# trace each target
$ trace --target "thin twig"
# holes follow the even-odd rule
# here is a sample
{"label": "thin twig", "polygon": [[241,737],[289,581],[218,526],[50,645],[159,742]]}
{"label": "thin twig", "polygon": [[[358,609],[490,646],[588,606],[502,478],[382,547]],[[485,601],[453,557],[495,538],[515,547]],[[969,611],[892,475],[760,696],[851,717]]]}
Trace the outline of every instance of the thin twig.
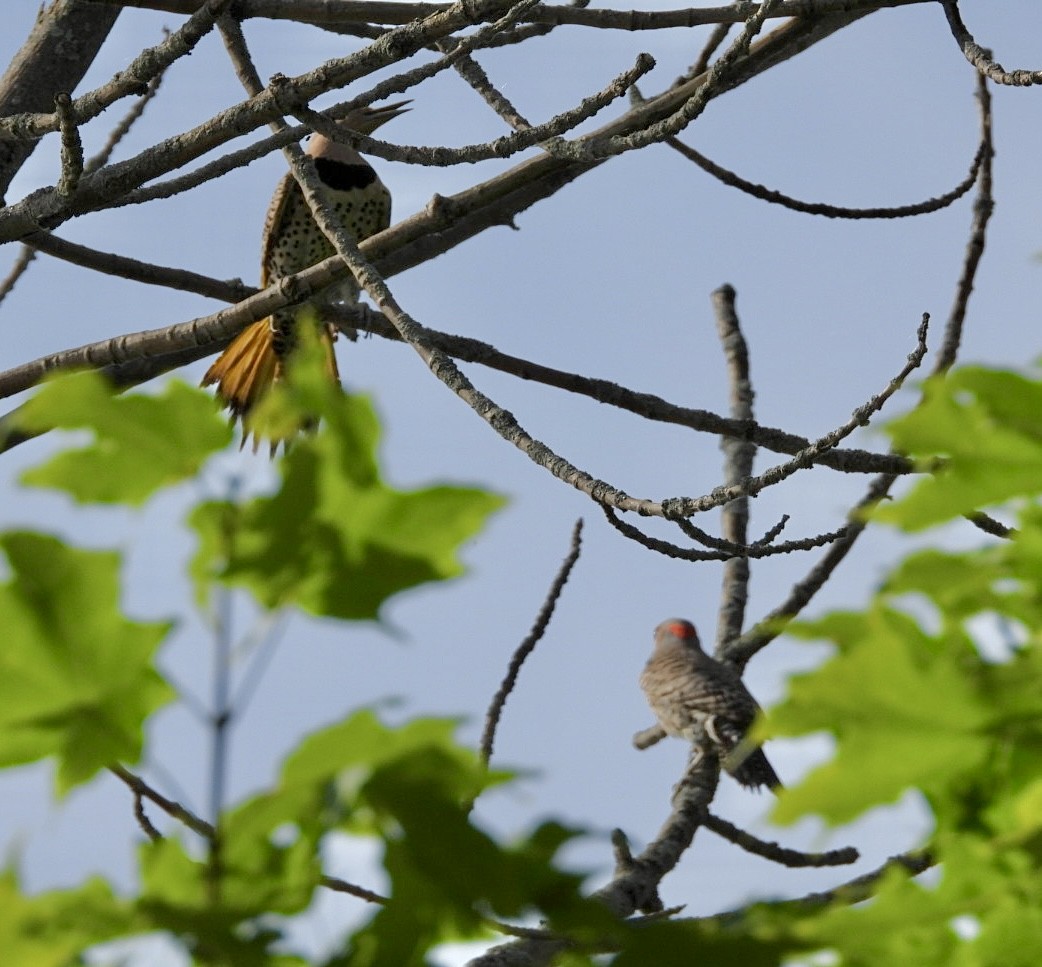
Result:
{"label": "thin twig", "polygon": [[[68,113],[72,122],[81,125],[94,118],[116,101],[124,97],[143,94],[150,80],[163,72],[176,60],[189,54],[199,42],[213,27],[215,19],[231,0],[206,0],[202,4],[194,2],[191,15],[184,25],[158,45],[145,50],[106,84],[77,98],[70,103]],[[60,129],[61,117],[57,111],[51,114],[22,113],[0,118],[0,137],[33,140]]]}
{"label": "thin twig", "polygon": [[371,890],[336,877],[324,875],[320,879],[321,885],[331,890],[349,894],[372,903],[384,905],[390,902],[390,898],[384,896]]}
{"label": "thin twig", "polygon": [[638,750],[644,750],[652,746],[666,737],[664,729],[659,725],[653,725],[634,734],[632,741],[633,746]]}
{"label": "thin twig", "polygon": [[[626,521],[622,520],[612,508],[602,505],[602,510],[611,525],[628,538],[651,550],[670,558],[695,562],[718,561],[727,561],[735,559],[760,559],[823,547],[840,539],[846,534],[847,524],[836,530],[801,539],[775,544],[756,542],[743,546],[733,545],[717,550],[703,550],[683,547],[648,535]],[[673,520],[679,525],[681,520]]]}
{"label": "thin twig", "polygon": [[678,86],[703,73],[708,69],[712,56],[724,41],[732,25],[724,23],[718,23],[713,29],[706,41],[697,59],[685,73],[675,81],[674,86]]}
{"label": "thin twig", "polygon": [[680,154],[723,183],[764,201],[799,212],[831,218],[852,220],[897,219],[931,213],[944,209],[966,194],[976,181],[987,149],[983,142],[978,148],[967,175],[957,186],[940,196],[915,203],[900,206],[855,208],[803,201],[745,179],[719,165],[693,148],[671,137],[666,143]]}
{"label": "thin twig", "polygon": [[848,847],[817,853],[809,853],[780,846],[779,844],[760,839],[715,814],[707,813],[704,819],[704,826],[750,853],[758,855],[790,868],[822,867],[852,864],[858,860],[860,855],[857,849]]}
{"label": "thin twig", "polygon": [[977,78],[977,95],[984,150],[976,198],[973,209],[974,215],[962,270],[942,341],[933,370],[935,374],[946,372],[954,363],[960,346],[967,307],[980,261],[984,252],[987,227],[994,209],[992,170],[993,155],[991,99],[985,76],[979,74]]}
{"label": "thin twig", "polygon": [[[158,92],[164,76],[163,71],[150,79],[143,93],[113,128],[102,147],[84,163],[84,174],[90,174],[99,169],[107,163],[115,149],[143,114],[148,105]],[[162,28],[165,38],[169,38],[170,34],[169,28]]]}
{"label": "thin twig", "polygon": [[[136,802],[140,799],[148,799],[169,815],[178,820],[208,841],[212,840],[216,832],[212,825],[189,811],[180,804],[163,796],[142,779],[121,765],[109,766],[110,771],[127,785],[134,792]],[[375,892],[336,877],[323,875],[320,879],[321,884],[329,889],[350,894],[374,903],[385,904],[389,899]]]}
{"label": "thin twig", "polygon": [[66,92],[60,92],[54,97],[55,113],[58,119],[61,136],[61,173],[56,189],[61,196],[69,197],[75,193],[84,169],[83,147],[78,128],[72,112],[70,95]]}
{"label": "thin twig", "polygon": [[964,515],[969,522],[987,534],[1009,540],[1017,534],[1017,529],[1008,526],[983,512],[976,512]]}
{"label": "thin twig", "polygon": [[880,410],[914,370],[920,366],[927,351],[926,337],[928,330],[929,315],[924,313],[917,331],[917,345],[898,374],[889,381],[887,387],[854,410],[851,417],[847,422],[824,435],[787,462],[772,467],[755,477],[749,477],[734,485],[716,488],[708,496],[694,500],[688,498],[675,505],[670,501],[663,501],[664,515],[680,517],[709,510],[746,496],[753,496],[791,476],[800,470],[808,468],[821,453],[830,449],[857,429],[867,425],[871,416]]}
{"label": "thin twig", "polygon": [[627,134],[595,135],[566,144],[546,145],[546,149],[556,157],[571,161],[589,161],[602,160],[657,143],[676,135],[702,114],[710,101],[733,85],[738,77],[738,70],[750,51],[750,46],[779,0],[762,0],[751,15],[744,21],[742,30],[731,44],[718,58],[693,90],[668,117]]}
{"label": "thin twig", "polygon": [[542,606],[529,633],[514,652],[509,663],[507,672],[492,700],[486,715],[485,724],[479,748],[482,761],[488,764],[492,755],[495,736],[505,703],[515,686],[522,665],[545,633],[559,598],[581,551],[581,537],[583,522],[580,518],[573,527],[570,549],[552,583]]}
{"label": "thin twig", "polygon": [[192,271],[150,263],[115,253],[105,252],[67,240],[46,232],[40,232],[27,237],[24,244],[30,248],[91,270],[145,284],[176,289],[230,302],[237,302],[257,292],[256,288],[246,285],[240,280],[218,280]]}
{"label": "thin twig", "polygon": [[33,248],[23,245],[10,270],[5,278],[0,283],[0,303],[10,294],[18,281],[36,257],[36,253]]}
{"label": "thin twig", "polygon": [[[163,75],[159,74],[150,80],[145,93],[126,113],[113,129],[102,148],[83,164],[82,174],[91,174],[106,163],[118,144],[142,115],[146,106],[159,89]],[[57,255],[56,251],[40,243],[41,238],[54,238],[47,233],[39,233],[26,240],[21,247],[19,254],[8,275],[0,284],[0,303],[7,296],[35,258],[37,250],[47,250],[48,254]],[[67,251],[77,250],[92,254],[83,258],[92,258],[95,250],[57,240],[58,247],[68,246]],[[88,263],[72,257],[67,260],[83,265]],[[228,301],[236,301],[250,293],[245,293]],[[164,33],[169,37],[169,30],[164,29]],[[111,274],[122,275],[118,270]],[[95,253],[103,257],[107,253]],[[199,280],[206,278],[198,275]]]}
{"label": "thin twig", "polygon": [[[902,869],[912,876],[918,875],[935,865],[937,861],[928,850],[916,850],[890,857],[877,869],[854,878],[830,890],[808,894],[792,900],[782,901],[776,906],[802,908],[825,906],[837,902],[852,904],[868,899],[879,882],[894,869]],[[741,915],[742,911],[735,911],[729,914],[721,914],[714,918],[723,921]]]}
{"label": "thin twig", "polygon": [[216,830],[210,823],[197,816],[179,803],[163,796],[142,779],[121,765],[112,765],[108,769],[129,787],[136,795],[152,802],[165,812],[208,841],[212,841]]}
{"label": "thin twig", "polygon": [[144,795],[138,790],[134,790],[134,814],[140,827],[146,835],[151,841],[156,842],[163,838],[161,834],[158,830],[152,823],[144,809]]}
{"label": "thin twig", "polygon": [[[300,119],[311,129],[318,131],[330,139],[350,144],[362,153],[389,160],[432,167],[445,167],[510,157],[537,145],[552,154],[558,154],[557,146],[575,143],[561,141],[560,136],[598,113],[614,101],[623,97],[633,84],[655,67],[655,60],[647,54],[638,54],[633,66],[617,75],[601,90],[585,98],[576,106],[538,125],[527,125],[519,130],[486,143],[477,143],[457,148],[392,144],[337,126],[332,120],[293,101],[290,87],[286,89],[287,111]],[[454,64],[463,57],[455,57],[455,48],[448,56]],[[509,114],[509,104],[502,109]]]}
{"label": "thin twig", "polygon": [[848,523],[843,537],[833,543],[822,557],[801,580],[794,585],[783,602],[772,610],[739,638],[728,644],[725,657],[740,668],[754,655],[782,632],[785,626],[802,611],[843,560],[867,525],[867,512],[884,498],[897,478],[893,475],[881,474],[872,481],[865,494],[848,514]]}

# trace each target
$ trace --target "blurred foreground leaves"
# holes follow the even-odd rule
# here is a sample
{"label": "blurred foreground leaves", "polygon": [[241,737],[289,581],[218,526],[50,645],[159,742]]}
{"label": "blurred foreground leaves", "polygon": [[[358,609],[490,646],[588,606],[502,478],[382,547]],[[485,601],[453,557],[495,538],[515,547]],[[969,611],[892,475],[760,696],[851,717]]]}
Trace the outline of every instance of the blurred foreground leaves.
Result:
{"label": "blurred foreground leaves", "polygon": [[[995,505],[1016,527],[1006,542],[971,534],[976,547],[916,550],[895,566],[865,609],[836,612],[796,624],[791,634],[834,648],[819,670],[793,677],[787,696],[769,717],[772,735],[832,735],[836,755],[780,797],[773,817],[784,824],[809,815],[839,825],[912,794],[928,807],[935,826],[926,844],[938,871],[918,882],[896,866],[871,883],[801,900],[753,904],[720,916],[621,924],[582,893],[583,876],[559,868],[558,853],[579,831],[546,819],[512,842],[501,841],[473,821],[469,805],[489,787],[512,781],[510,773],[489,771],[456,737],[457,721],[423,717],[391,726],[366,707],[303,738],[285,758],[272,785],[225,809],[214,836],[199,836],[149,806],[162,836],[140,845],[139,891],[121,898],[99,879],[65,890],[26,896],[13,870],[4,874],[0,948],[21,964],[63,966],[97,943],[161,931],[198,964],[421,966],[439,942],[490,937],[497,919],[540,923],[567,943],[559,962],[574,967],[605,951],[622,965],[805,963],[823,955],[838,964],[1025,965],[1042,959],[1042,494],[1042,384],[1019,375],[970,368],[928,385],[923,404],[891,427],[894,443],[930,468],[901,500],[876,509],[878,520],[910,531],[941,524],[964,536],[964,514]],[[199,540],[190,568],[201,608],[232,587],[246,591],[263,611],[288,607],[340,619],[377,619],[382,603],[401,590],[461,574],[459,551],[503,500],[478,489],[443,485],[401,492],[382,481],[377,460],[378,426],[369,402],[333,392],[304,365],[258,417],[262,425],[293,426],[321,415],[321,430],[298,441],[278,464],[280,483],[271,495],[197,503],[189,516]],[[108,763],[140,759],[148,716],[176,695],[154,664],[171,623],[128,618],[120,609],[121,558],[112,551],[74,549],[53,536],[22,531],[0,534],[9,574],[0,586],[0,765],[55,759],[59,793],[89,780]],[[229,438],[223,421],[197,391],[173,383],[160,397],[115,397],[91,377],[79,376],[45,387],[26,410],[33,424],[87,428],[96,441],[25,474],[26,483],[63,489],[79,501],[140,505],[160,488],[191,480]],[[360,837],[379,846],[389,889],[320,961],[293,951],[292,923],[337,883],[324,876],[323,859],[332,844]],[[786,890],[783,871],[761,893]]]}

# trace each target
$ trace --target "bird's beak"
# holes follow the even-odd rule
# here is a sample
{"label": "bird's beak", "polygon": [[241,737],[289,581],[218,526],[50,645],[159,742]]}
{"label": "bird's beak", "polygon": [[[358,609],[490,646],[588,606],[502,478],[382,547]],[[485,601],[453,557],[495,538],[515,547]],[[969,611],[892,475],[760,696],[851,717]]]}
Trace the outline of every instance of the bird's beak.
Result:
{"label": "bird's beak", "polygon": [[406,106],[412,103],[411,99],[380,106],[376,108],[370,107],[364,111],[366,125],[370,132],[390,120],[405,113],[410,109]]}

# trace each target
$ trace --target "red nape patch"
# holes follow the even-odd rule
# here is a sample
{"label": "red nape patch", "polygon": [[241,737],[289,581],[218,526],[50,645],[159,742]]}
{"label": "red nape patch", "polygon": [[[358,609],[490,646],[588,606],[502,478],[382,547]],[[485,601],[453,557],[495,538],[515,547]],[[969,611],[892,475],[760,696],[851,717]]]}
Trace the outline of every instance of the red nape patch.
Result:
{"label": "red nape patch", "polygon": [[696,628],[689,621],[676,621],[671,623],[667,626],[669,632],[679,638],[684,639],[697,638]]}

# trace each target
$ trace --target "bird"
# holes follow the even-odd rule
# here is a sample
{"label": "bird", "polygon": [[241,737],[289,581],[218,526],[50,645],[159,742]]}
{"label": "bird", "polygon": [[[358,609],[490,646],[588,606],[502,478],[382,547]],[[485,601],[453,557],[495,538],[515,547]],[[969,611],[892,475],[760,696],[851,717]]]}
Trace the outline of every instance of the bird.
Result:
{"label": "bird", "polygon": [[694,742],[702,730],[718,749],[722,767],[743,785],[755,789],[765,786],[773,790],[781,789],[781,782],[761,748],[746,741],[748,732],[761,709],[733,667],[706,654],[702,649],[695,626],[686,619],[670,618],[660,623],[654,631],[654,650],[640,677],[640,685],[664,733]]}
{"label": "bird", "polygon": [[[246,418],[275,383],[283,377],[286,360],[297,344],[298,318],[308,307],[288,306],[248,326],[234,338],[203,376],[202,386],[216,385],[216,397],[231,411],[232,421]],[[334,209],[347,230],[358,243],[390,226],[391,195],[374,170],[354,148],[316,132],[310,136],[304,152],[311,157]],[[260,284],[264,288],[281,278],[300,272],[334,254],[336,250],[315,221],[293,173],[287,173],[279,182],[268,207],[262,237]],[[356,109],[337,122],[340,127],[366,135],[408,110],[406,100],[376,108]],[[358,302],[358,285],[351,275],[322,291],[312,305],[335,301]],[[339,374],[333,349],[336,328],[326,323],[319,328],[319,337],[325,351],[329,379],[339,386]],[[278,443],[289,441],[272,440],[273,456]],[[250,433],[244,431],[243,445]]]}

